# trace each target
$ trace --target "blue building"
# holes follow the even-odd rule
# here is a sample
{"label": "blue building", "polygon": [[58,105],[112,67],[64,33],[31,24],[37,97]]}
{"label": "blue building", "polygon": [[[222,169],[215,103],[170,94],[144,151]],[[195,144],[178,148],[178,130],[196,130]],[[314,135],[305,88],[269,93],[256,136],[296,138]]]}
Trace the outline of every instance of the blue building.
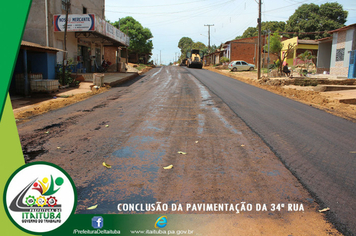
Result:
{"label": "blue building", "polygon": [[30,91],[30,80],[34,79],[55,80],[55,69],[57,62],[57,52],[63,51],[57,48],[42,46],[38,44],[25,41],[22,41],[16,64],[14,70],[13,78],[11,84],[10,89],[10,93],[17,94],[28,95]]}

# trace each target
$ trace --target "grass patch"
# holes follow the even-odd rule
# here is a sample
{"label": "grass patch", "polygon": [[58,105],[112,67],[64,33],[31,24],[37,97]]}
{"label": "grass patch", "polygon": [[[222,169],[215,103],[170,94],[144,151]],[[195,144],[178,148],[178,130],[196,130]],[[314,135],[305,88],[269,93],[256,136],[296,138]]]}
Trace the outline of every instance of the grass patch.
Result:
{"label": "grass patch", "polygon": [[135,68],[140,71],[141,71],[147,67],[147,65],[141,64],[139,64],[138,67]]}
{"label": "grass patch", "polygon": [[[71,96],[69,95],[61,95],[58,97],[63,98],[67,98]],[[72,94],[72,96],[73,96],[73,95]]]}

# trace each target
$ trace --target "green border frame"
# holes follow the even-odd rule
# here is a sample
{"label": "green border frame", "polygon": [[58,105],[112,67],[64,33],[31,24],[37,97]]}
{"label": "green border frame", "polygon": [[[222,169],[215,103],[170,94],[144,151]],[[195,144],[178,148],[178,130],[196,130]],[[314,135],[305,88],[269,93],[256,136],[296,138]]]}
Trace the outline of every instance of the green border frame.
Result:
{"label": "green border frame", "polygon": [[[65,170],[58,166],[52,163],[41,161],[37,161],[39,162],[34,162],[27,164],[24,165],[15,170],[12,175],[11,175],[7,181],[4,189],[3,198],[3,202],[5,210],[6,213],[8,217],[15,226],[21,230],[27,233],[38,235],[40,235],[48,233],[53,231],[63,226],[71,217],[74,213],[76,209],[77,205],[77,193],[76,188],[74,182],[70,176]],[[62,172],[69,180],[71,184],[74,194],[74,203],[73,208],[68,219],[64,222],[58,227],[50,231],[44,232],[33,232],[26,229],[22,227],[14,221],[14,220],[9,212],[7,205],[6,199],[6,195],[8,188],[9,185],[15,175],[22,170],[33,165],[45,165],[53,167]]]}
{"label": "green border frame", "polygon": [[[2,71],[2,78],[5,78],[0,80],[0,121],[1,123],[4,108],[6,100],[6,96],[9,90],[11,83],[13,74],[20,49],[20,47],[24,32],[30,10],[32,4],[32,0],[23,0],[19,1],[3,1],[2,6],[0,10],[0,20],[3,22],[7,22],[2,24],[2,31],[7,33],[10,37],[3,37],[0,40],[1,44],[6,46],[3,47],[3,54],[0,58],[0,63],[2,66],[2,68],[7,68]],[[11,23],[9,23],[9,18],[11,18]]]}

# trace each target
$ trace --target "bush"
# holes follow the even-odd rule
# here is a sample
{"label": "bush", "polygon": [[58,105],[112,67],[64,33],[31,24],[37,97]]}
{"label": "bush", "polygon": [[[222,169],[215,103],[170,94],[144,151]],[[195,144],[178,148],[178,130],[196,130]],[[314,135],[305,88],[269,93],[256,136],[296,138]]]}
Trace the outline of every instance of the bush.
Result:
{"label": "bush", "polygon": [[221,65],[222,64],[226,62],[229,62],[231,60],[229,58],[225,57],[221,57],[220,60]]}
{"label": "bush", "polygon": [[275,69],[276,67],[276,65],[274,64],[269,64],[268,67],[268,69]]}
{"label": "bush", "polygon": [[67,85],[75,82],[75,79],[72,77],[71,76],[72,70],[75,66],[73,59],[69,59],[65,70],[64,82],[63,79],[63,65],[61,64],[57,64],[57,66],[55,68],[55,76],[56,80],[58,80],[61,85]]}

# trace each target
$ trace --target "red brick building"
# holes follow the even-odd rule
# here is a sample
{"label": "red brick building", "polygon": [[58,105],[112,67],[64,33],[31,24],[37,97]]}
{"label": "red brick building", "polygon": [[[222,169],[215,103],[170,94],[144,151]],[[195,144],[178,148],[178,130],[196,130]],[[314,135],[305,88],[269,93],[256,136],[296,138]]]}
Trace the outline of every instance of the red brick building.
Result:
{"label": "red brick building", "polygon": [[[223,55],[231,60],[229,61],[242,60],[252,64],[257,64],[255,58],[257,57],[258,43],[258,38],[257,36],[255,37],[246,38],[235,40],[227,41],[225,44],[227,45],[226,49]],[[262,65],[267,65],[268,50],[264,51],[263,50],[263,46],[268,44],[268,36],[262,35]],[[279,59],[274,55],[270,53],[270,62],[273,63],[273,61]],[[283,41],[287,38],[282,38]]]}

